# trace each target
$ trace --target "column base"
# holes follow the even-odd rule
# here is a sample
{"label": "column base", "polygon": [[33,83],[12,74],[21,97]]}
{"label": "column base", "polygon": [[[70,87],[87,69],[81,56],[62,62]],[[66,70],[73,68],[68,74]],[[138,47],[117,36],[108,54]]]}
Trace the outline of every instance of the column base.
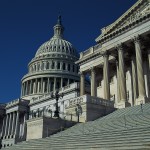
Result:
{"label": "column base", "polygon": [[128,102],[124,101],[121,101],[115,106],[120,109],[120,108],[124,108],[129,107],[132,105]]}
{"label": "column base", "polygon": [[150,98],[139,96],[136,100],[136,105],[144,104],[150,102]]}

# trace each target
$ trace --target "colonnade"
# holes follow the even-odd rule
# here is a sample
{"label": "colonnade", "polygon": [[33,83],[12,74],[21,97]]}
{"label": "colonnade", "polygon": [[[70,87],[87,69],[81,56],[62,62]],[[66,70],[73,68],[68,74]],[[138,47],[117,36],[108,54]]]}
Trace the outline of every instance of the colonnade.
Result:
{"label": "colonnade", "polygon": [[[19,131],[20,127],[19,128],[20,123],[19,120],[20,122],[19,116],[19,114],[20,116],[19,111],[13,111],[15,112],[7,113],[3,120],[2,129],[1,136],[3,139],[6,138],[14,138],[14,137],[19,135]],[[28,115],[24,114],[23,126],[22,127],[21,132],[20,134],[24,135],[25,133],[24,128],[25,130],[25,121],[27,120],[27,116]]]}
{"label": "colonnade", "polygon": [[[146,97],[145,82],[144,77],[142,52],[141,45],[141,41],[139,36],[135,36],[132,40],[131,42],[134,43],[134,47],[133,52],[131,59],[132,75],[132,83],[134,99],[135,101],[139,101],[143,100],[144,101]],[[117,86],[117,99],[119,102],[123,102],[126,103],[127,101],[126,81],[125,62],[125,58],[124,53],[127,51],[121,42],[120,44],[116,45],[114,50],[117,50],[117,56],[118,56],[115,61],[116,61],[116,66]],[[103,70],[103,92],[104,90],[103,97],[105,99],[110,100],[110,90],[109,67],[109,50],[103,54],[103,66],[102,64]],[[97,90],[96,86],[95,71],[96,66],[92,68],[91,69],[91,96],[97,96],[96,94]],[[85,85],[84,87],[85,81],[85,72],[81,72],[80,79],[80,95],[84,95],[85,93]],[[148,54],[149,66],[150,64],[150,52],[149,50]]]}
{"label": "colonnade", "polygon": [[40,93],[48,93],[50,92],[68,85],[74,82],[75,82],[75,80],[67,78],[56,77],[52,77],[48,78],[49,77],[42,77],[44,78],[39,78],[28,80],[22,83],[22,93],[21,95],[23,96],[31,94]]}
{"label": "colonnade", "polygon": [[50,61],[46,60],[48,61],[44,61],[36,62],[34,63],[29,66],[29,73],[30,73],[46,70],[54,70],[52,69],[59,70],[63,70],[68,71],[72,73],[78,73],[78,66],[74,64],[71,63],[73,62],[67,63],[69,62],[66,62],[62,61],[64,62],[56,61]]}

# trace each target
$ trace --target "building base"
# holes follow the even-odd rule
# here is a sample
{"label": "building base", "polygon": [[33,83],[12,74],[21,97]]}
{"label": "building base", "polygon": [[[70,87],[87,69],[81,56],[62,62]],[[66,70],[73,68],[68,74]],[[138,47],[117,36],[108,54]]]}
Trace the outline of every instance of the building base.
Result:
{"label": "building base", "polygon": [[75,123],[76,122],[64,120],[60,118],[41,117],[37,118],[34,118],[30,120],[27,121],[27,136],[26,140],[36,139],[43,138],[47,137],[60,131],[64,130],[64,128],[68,128],[74,125]]}
{"label": "building base", "polygon": [[136,105],[138,105],[148,103],[150,102],[150,98],[139,96],[136,100]]}
{"label": "building base", "polygon": [[120,109],[121,108],[131,107],[130,106],[132,105],[130,103],[125,101],[122,101],[120,102],[115,106]]}

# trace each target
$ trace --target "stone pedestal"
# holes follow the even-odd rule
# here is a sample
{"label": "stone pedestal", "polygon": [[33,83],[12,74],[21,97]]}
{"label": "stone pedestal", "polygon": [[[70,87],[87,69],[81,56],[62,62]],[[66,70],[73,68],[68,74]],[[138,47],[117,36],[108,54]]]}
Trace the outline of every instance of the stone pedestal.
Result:
{"label": "stone pedestal", "polygon": [[144,104],[150,102],[150,99],[146,97],[139,96],[136,100],[136,105]]}
{"label": "stone pedestal", "polygon": [[27,135],[26,140],[36,139],[43,138],[47,137],[60,131],[64,129],[65,128],[67,128],[72,126],[76,123],[70,121],[64,120],[60,119],[62,118],[53,119],[55,118],[43,117],[38,117],[40,118],[35,118],[27,121]]}
{"label": "stone pedestal", "polygon": [[120,102],[116,105],[116,108],[120,108],[118,109],[129,107],[132,105],[128,102],[124,102],[122,101]]}

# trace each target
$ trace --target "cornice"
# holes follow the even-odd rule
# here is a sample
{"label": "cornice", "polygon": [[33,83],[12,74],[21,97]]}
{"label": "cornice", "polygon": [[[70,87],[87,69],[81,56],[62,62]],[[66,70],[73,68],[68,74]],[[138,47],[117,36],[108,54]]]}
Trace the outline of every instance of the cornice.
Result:
{"label": "cornice", "polygon": [[53,60],[64,60],[70,62],[78,60],[80,58],[71,55],[59,54],[55,54],[57,53],[53,54],[50,54],[44,55],[37,57],[33,58],[29,63],[28,66],[29,66],[33,63],[40,61]]}
{"label": "cornice", "polygon": [[63,77],[64,75],[64,77],[68,76],[68,78],[76,78],[74,79],[79,78],[79,75],[76,73],[77,74],[65,72],[56,72],[55,70],[53,73],[51,69],[51,71],[47,71],[43,72],[42,70],[42,72],[38,72],[30,74],[27,74],[21,79],[22,83],[24,79],[25,80],[28,78],[32,77],[34,79],[42,77],[40,76],[47,77],[51,77],[49,78],[54,77]]}
{"label": "cornice", "polygon": [[[125,31],[129,29],[130,28],[132,28],[144,20],[148,17],[149,19],[149,0],[138,0],[137,3],[136,3],[127,11],[119,18],[113,23],[107,27],[102,30],[102,34],[96,39],[96,42],[103,43],[103,42],[107,42],[107,39],[109,39],[109,40],[115,36],[116,35],[120,34]],[[142,6],[147,6],[143,8]],[[139,8],[143,10],[138,10]],[[145,10],[146,7],[147,10]]]}

